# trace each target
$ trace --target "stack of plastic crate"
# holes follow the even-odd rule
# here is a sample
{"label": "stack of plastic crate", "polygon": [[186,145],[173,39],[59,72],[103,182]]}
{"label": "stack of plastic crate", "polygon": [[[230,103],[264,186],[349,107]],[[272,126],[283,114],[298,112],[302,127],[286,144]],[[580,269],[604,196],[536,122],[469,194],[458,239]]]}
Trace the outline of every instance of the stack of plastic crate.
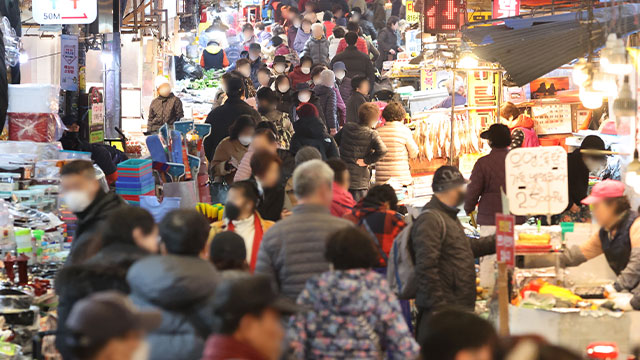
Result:
{"label": "stack of plastic crate", "polygon": [[140,206],[140,195],[155,195],[155,184],[152,172],[152,164],[151,160],[145,159],[130,159],[118,164],[117,171],[116,192],[131,205]]}

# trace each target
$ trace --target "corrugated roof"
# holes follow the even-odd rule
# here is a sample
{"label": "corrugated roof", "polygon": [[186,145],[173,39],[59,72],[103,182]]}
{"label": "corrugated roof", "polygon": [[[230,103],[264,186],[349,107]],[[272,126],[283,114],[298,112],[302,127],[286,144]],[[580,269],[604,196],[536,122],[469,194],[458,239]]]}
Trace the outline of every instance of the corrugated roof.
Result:
{"label": "corrugated roof", "polygon": [[[577,17],[578,13],[523,19],[512,19],[505,21],[504,25],[471,28],[464,31],[464,36],[478,46],[472,51],[480,58],[492,62],[498,62],[506,71],[509,79],[518,86],[522,86],[561,66],[585,55],[588,48],[588,33],[586,24],[581,24]],[[635,18],[640,12],[640,4],[625,4],[622,9],[623,16],[616,20],[616,28],[620,34],[628,34],[640,30],[640,25]],[[591,41],[594,49],[601,47],[605,43],[607,25],[611,18],[611,8],[595,10],[596,21],[593,25]],[[614,10],[617,16],[618,12],[617,6]],[[587,18],[583,11],[583,18]]]}

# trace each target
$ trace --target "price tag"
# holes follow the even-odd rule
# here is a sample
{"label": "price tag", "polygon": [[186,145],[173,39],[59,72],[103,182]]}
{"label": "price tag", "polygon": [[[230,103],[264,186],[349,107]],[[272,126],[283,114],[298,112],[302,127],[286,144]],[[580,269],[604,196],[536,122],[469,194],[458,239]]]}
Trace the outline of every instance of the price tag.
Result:
{"label": "price tag", "polygon": [[539,215],[558,214],[564,211],[569,201],[568,196],[567,153],[561,146],[548,147],[517,148],[510,151],[505,159],[506,181],[506,191],[509,202],[509,209],[512,214],[519,215]]}
{"label": "price tag", "polygon": [[508,215],[497,213],[496,216],[496,249],[497,261],[505,263],[510,267],[514,267],[515,263],[515,242],[514,237],[515,217],[512,215]]}

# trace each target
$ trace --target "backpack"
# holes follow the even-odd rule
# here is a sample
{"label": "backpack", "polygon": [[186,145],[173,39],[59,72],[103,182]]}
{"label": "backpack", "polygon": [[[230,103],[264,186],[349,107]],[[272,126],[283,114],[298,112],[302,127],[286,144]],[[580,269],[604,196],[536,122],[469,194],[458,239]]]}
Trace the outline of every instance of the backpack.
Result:
{"label": "backpack", "polygon": [[[412,255],[413,242],[411,240],[411,232],[415,221],[400,232],[394,240],[387,263],[387,280],[392,291],[397,295],[399,299],[415,299],[417,290],[417,283],[415,271],[415,261]],[[444,230],[442,234],[442,239],[446,238],[446,225],[442,216],[439,212],[428,209],[423,211],[420,215],[430,212],[436,214],[440,221]]]}

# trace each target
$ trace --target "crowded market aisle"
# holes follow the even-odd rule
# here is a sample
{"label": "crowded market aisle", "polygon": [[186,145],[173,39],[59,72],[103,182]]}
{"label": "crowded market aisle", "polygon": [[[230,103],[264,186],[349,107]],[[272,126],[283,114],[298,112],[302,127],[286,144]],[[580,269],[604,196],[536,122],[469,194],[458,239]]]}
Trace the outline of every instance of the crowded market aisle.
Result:
{"label": "crowded market aisle", "polygon": [[[108,16],[93,3],[82,4],[85,15],[54,16],[35,5],[18,7],[18,22],[0,6],[8,75],[6,95],[0,90],[0,109],[8,113],[0,143],[0,252],[2,259],[0,357],[77,360],[154,359],[406,359],[469,360],[633,358],[640,341],[635,328],[640,318],[640,185],[637,137],[637,38],[639,6],[623,3],[604,7],[587,1],[543,15],[547,5],[531,1],[457,4],[441,2],[330,0],[211,2],[186,0],[176,9],[153,2],[125,2]],[[576,42],[543,58],[539,53],[556,42]],[[518,49],[524,58],[515,65],[504,48]],[[22,26],[40,34],[37,40],[20,31]],[[144,16],[143,5],[158,16]]]}

